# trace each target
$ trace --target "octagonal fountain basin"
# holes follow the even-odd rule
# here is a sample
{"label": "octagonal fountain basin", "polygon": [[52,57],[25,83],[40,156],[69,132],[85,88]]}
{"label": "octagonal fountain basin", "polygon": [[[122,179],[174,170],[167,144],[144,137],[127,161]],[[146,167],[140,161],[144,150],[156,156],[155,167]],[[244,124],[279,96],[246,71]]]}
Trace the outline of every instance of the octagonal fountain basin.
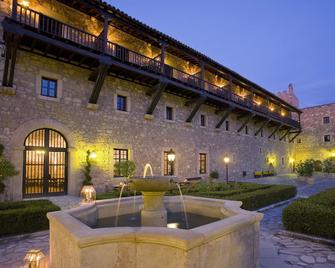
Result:
{"label": "octagonal fountain basin", "polygon": [[163,227],[142,226],[140,218],[144,204],[142,195],[134,197],[122,198],[119,209],[118,226],[115,226],[116,213],[118,204],[118,199],[101,200],[94,203],[69,210],[48,213],[50,224],[50,267],[55,268],[69,268],[90,267],[105,268],[109,267],[130,268],[149,268],[153,267],[194,268],[255,268],[259,266],[259,224],[262,218],[262,214],[241,209],[241,202],[188,196],[183,196],[189,223],[188,230],[183,223],[183,207],[180,196],[170,196],[164,197],[164,206],[167,212],[167,225]]}

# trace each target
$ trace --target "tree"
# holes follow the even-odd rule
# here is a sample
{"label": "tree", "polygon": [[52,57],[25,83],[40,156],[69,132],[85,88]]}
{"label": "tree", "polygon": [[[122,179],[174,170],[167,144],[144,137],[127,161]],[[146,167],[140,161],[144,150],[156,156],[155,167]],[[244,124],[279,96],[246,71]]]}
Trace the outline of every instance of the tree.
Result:
{"label": "tree", "polygon": [[5,182],[6,178],[14,176],[18,174],[18,172],[15,168],[13,164],[6,159],[5,158],[3,154],[4,150],[4,147],[1,143],[0,146],[0,193],[3,193],[5,189],[6,186],[4,182]]}
{"label": "tree", "polygon": [[122,177],[125,177],[129,179],[133,176],[136,170],[136,166],[135,162],[128,160],[127,161],[123,161],[115,163],[114,167],[116,168],[114,169],[120,170],[120,173]]}

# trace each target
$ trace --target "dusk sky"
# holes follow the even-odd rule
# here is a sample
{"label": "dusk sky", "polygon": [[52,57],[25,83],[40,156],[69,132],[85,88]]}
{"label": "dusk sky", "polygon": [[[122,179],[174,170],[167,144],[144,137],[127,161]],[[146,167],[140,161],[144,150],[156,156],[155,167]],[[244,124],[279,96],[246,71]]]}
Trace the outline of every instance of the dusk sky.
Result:
{"label": "dusk sky", "polygon": [[295,91],[300,100],[301,107],[316,105],[326,103],[335,102],[335,0],[236,0],[232,1],[214,0],[171,0],[167,1],[155,0],[109,0],[108,2],[130,15],[192,47],[267,89],[275,93],[279,90],[286,89],[289,83],[293,83]]}

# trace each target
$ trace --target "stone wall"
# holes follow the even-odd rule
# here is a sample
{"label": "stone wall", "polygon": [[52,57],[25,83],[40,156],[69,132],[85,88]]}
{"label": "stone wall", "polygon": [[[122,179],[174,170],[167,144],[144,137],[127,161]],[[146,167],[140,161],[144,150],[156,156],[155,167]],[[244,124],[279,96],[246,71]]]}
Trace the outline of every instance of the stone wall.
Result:
{"label": "stone wall", "polygon": [[[325,105],[315,106],[313,107],[302,109],[301,122],[303,131],[301,135],[296,140],[296,142],[301,138],[301,143],[296,143],[296,156],[298,161],[307,159],[311,158],[317,160],[323,160],[327,158],[335,156],[335,104],[327,104]],[[323,117],[329,117],[331,123],[327,124],[323,123]],[[324,135],[330,135],[330,142],[324,142]]]}
{"label": "stone wall", "polygon": [[[100,186],[100,191],[113,177],[113,148],[127,148],[131,150],[131,157],[138,165],[138,174],[142,174],[144,163],[151,163],[155,174],[162,174],[163,160],[163,151],[173,148],[176,153],[176,174],[181,177],[191,177],[198,176],[198,152],[208,152],[209,164],[208,172],[217,169],[222,177],[224,173],[223,156],[230,156],[232,160],[230,167],[231,178],[242,177],[242,171],[247,171],[247,176],[252,176],[253,171],[269,168],[265,160],[271,158],[275,163],[276,170],[280,173],[290,171],[288,160],[292,153],[292,149],[288,143],[266,138],[270,130],[265,131],[264,137],[254,137],[255,126],[249,124],[249,135],[235,133],[241,123],[237,120],[235,114],[229,117],[231,131],[215,131],[215,125],[220,120],[220,116],[216,115],[213,108],[204,105],[195,118],[191,128],[184,123],[192,108],[184,106],[185,99],[166,94],[161,99],[155,111],[153,120],[145,120],[144,115],[151,100],[145,93],[146,87],[110,77],[106,78],[98,103],[100,108],[96,111],[89,111],[86,107],[94,84],[88,81],[89,71],[32,54],[20,51],[18,55],[14,82],[16,89],[16,96],[1,95],[0,102],[0,142],[6,146],[6,153],[16,164],[18,169],[22,172],[22,154],[25,135],[37,128],[50,127],[60,131],[70,142],[70,159],[69,192],[76,195],[79,191],[82,177],[81,169],[86,150],[91,149],[97,151],[97,158],[93,173],[94,183]],[[41,70],[48,73],[50,77],[60,78],[62,85],[62,97],[57,101],[46,100],[39,97],[36,87]],[[127,94],[130,100],[130,112],[125,112],[116,111],[114,99],[118,91]],[[22,173],[12,180],[10,197],[21,198]],[[168,122],[164,118],[166,104],[175,107],[176,121]],[[200,127],[199,117],[200,113],[207,114],[208,127]],[[281,165],[281,157],[285,157],[285,164]],[[4,65],[2,57],[0,66]]]}

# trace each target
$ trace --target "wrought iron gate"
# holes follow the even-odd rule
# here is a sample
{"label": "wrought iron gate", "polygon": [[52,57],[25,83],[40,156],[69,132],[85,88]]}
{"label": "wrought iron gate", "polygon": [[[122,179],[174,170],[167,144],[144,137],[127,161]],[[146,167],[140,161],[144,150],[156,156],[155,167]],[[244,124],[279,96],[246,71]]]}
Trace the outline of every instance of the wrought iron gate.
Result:
{"label": "wrought iron gate", "polygon": [[28,135],[24,143],[25,147],[23,159],[23,197],[32,197],[52,195],[61,195],[67,193],[67,164],[68,160],[67,149],[67,143],[64,137],[57,131],[50,129],[38,129]]}

